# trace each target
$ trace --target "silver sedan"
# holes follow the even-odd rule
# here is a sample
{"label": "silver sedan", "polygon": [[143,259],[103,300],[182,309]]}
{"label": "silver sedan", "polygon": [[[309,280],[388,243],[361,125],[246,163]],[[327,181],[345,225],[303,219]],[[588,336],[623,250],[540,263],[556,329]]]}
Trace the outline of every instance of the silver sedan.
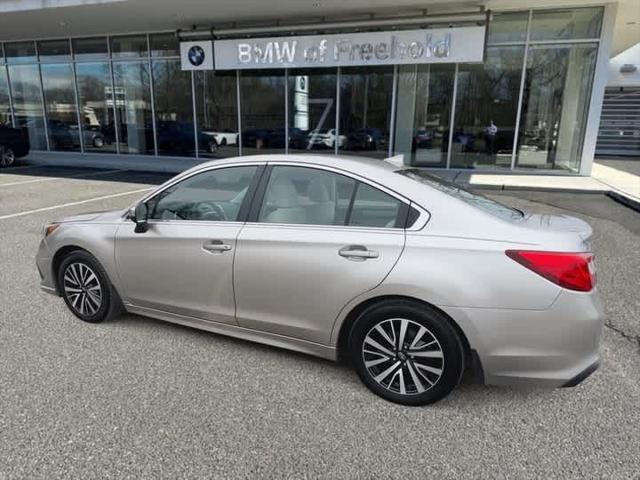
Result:
{"label": "silver sedan", "polygon": [[527,214],[466,191],[421,171],[384,161],[327,156],[271,155],[227,159],[201,164],[173,178],[125,210],[72,216],[46,226],[36,260],[44,290],[62,297],[73,314],[85,322],[101,322],[125,311],[352,364],[367,387],[388,400],[409,405],[425,405],[445,397],[459,382],[465,370],[475,380],[489,384],[521,383],[555,387],[576,385],[597,368],[603,313],[596,289],[590,226],[579,219],[563,216]]}

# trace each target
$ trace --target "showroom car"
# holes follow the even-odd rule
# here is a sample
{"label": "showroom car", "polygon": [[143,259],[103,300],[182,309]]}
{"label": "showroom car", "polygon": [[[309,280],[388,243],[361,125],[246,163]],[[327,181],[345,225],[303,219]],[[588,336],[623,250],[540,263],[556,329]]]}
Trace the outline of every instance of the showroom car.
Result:
{"label": "showroom car", "polygon": [[72,313],[85,322],[102,322],[125,311],[351,364],[369,390],[388,400],[408,405],[425,405],[442,399],[454,389],[466,371],[472,380],[487,384],[523,384],[556,387],[577,385],[598,367],[603,313],[597,290],[590,225],[573,217],[525,213],[465,190],[418,169],[373,159],[311,155],[266,155],[223,159],[198,165],[163,184],[124,210],[71,216],[46,225],[36,260],[43,290],[62,297]]}

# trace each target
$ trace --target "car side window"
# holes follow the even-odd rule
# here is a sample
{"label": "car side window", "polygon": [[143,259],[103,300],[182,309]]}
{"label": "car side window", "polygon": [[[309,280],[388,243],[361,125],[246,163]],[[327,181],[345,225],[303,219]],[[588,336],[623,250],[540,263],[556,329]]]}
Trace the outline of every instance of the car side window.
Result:
{"label": "car side window", "polygon": [[272,171],[258,217],[258,222],[267,223],[321,225],[343,225],[383,228],[395,228],[400,214],[404,211],[402,202],[372,186],[343,175],[319,169],[307,167],[275,166]]}
{"label": "car side window", "polygon": [[221,221],[236,221],[243,201],[252,179],[257,169],[256,165],[216,169],[197,174],[166,189],[148,202],[150,214],[150,219],[161,220]]}
{"label": "car side window", "polygon": [[348,177],[323,170],[305,167],[275,166],[272,171],[258,218],[258,222],[269,223],[301,224],[316,225],[344,225],[356,181]]}
{"label": "car side window", "polygon": [[384,228],[393,228],[397,226],[397,220],[401,212],[403,203],[394,197],[376,188],[364,183],[359,183],[354,199],[348,224],[352,226],[358,226]]}

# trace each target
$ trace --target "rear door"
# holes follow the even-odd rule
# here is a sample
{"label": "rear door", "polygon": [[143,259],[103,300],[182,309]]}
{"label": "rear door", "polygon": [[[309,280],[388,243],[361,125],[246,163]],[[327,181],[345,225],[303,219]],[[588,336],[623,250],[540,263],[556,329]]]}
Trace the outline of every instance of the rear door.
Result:
{"label": "rear door", "polygon": [[257,193],[248,222],[239,234],[234,265],[234,280],[237,308],[237,320],[240,326],[325,344],[329,343],[331,328],[339,312],[351,299],[379,285],[394,266],[402,251],[405,239],[404,226],[408,210],[407,204],[392,193],[329,169],[289,164],[268,167]]}

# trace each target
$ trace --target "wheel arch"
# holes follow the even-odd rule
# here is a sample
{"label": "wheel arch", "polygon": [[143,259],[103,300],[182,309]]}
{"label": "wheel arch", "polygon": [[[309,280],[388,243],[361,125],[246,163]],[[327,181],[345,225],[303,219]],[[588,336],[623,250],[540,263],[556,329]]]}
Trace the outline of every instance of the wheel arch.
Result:
{"label": "wheel arch", "polygon": [[379,304],[387,302],[400,300],[410,302],[425,308],[436,311],[446,319],[458,335],[463,346],[465,360],[465,364],[473,369],[480,368],[481,370],[481,365],[475,365],[478,361],[477,356],[471,346],[466,335],[458,323],[449,315],[441,309],[430,303],[414,297],[401,295],[380,295],[363,301],[351,309],[344,319],[340,327],[336,346],[338,361],[345,363],[348,362],[349,342],[349,338],[354,325],[357,320],[367,309]]}

